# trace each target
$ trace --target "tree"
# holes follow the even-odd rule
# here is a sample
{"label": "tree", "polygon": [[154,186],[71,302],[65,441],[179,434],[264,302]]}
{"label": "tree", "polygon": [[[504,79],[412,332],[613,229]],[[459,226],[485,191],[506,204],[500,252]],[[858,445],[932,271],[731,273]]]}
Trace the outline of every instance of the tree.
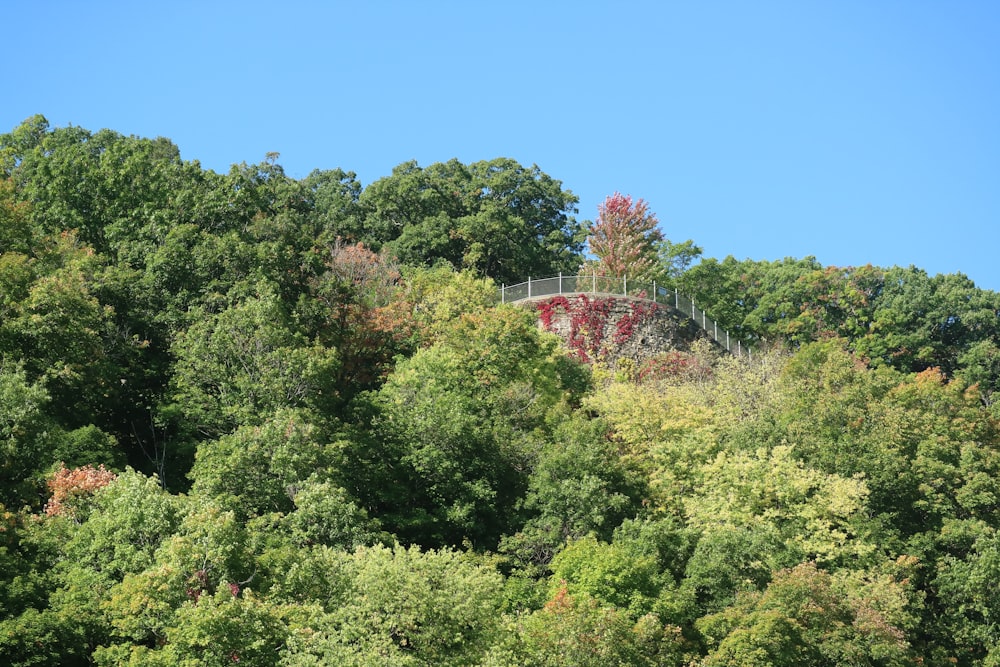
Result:
{"label": "tree", "polygon": [[471,270],[456,271],[448,265],[440,264],[430,268],[416,267],[403,267],[403,277],[401,288],[396,297],[405,307],[407,317],[414,329],[415,342],[423,346],[429,346],[444,335],[462,313],[477,314],[496,305],[499,299],[498,290],[492,280],[479,277]]}
{"label": "tree", "polygon": [[138,573],[149,567],[154,561],[155,553],[162,542],[170,537],[178,527],[182,519],[183,499],[165,493],[156,479],[128,470],[94,492],[90,515],[66,546],[66,553],[71,564],[95,570],[112,579],[119,580],[127,573]]}
{"label": "tree", "polygon": [[320,245],[329,245],[339,236],[351,242],[365,242],[365,234],[363,223],[363,218],[359,205],[360,196],[363,189],[354,172],[346,172],[339,168],[331,170],[314,170],[302,182],[309,193],[312,211],[309,216],[320,231],[317,240]]}
{"label": "tree", "polygon": [[40,384],[29,381],[23,369],[0,358],[0,502],[14,506],[32,502],[32,492],[38,489],[42,470],[53,462],[54,425],[48,414],[49,395]]}
{"label": "tree", "polygon": [[103,664],[119,664],[127,658],[136,664],[191,664],[224,664],[246,661],[250,664],[274,664],[286,631],[271,605],[262,603],[250,588],[258,574],[246,525],[230,511],[226,511],[209,499],[192,497],[185,507],[186,512],[173,532],[157,544],[151,561],[141,570],[126,573],[110,587],[101,606],[110,638],[101,643],[109,649],[97,652]]}
{"label": "tree", "polygon": [[657,282],[665,287],[676,287],[678,279],[684,274],[696,259],[702,255],[702,248],[695,245],[691,239],[677,244],[665,238],[655,243],[658,256],[658,264],[652,276]]}
{"label": "tree", "polygon": [[105,403],[104,397],[116,391],[112,377],[118,377],[106,354],[111,333],[113,313],[95,294],[95,285],[101,272],[100,259],[71,233],[44,238],[34,250],[34,257],[5,252],[0,262],[0,285],[11,290],[0,298],[0,354],[20,361],[29,378],[42,381],[52,400],[53,412],[65,427],[74,428],[96,422]]}
{"label": "tree", "polygon": [[604,606],[613,607],[631,614],[634,619],[653,611],[654,603],[663,588],[671,583],[669,573],[663,574],[658,552],[647,544],[633,540],[619,538],[610,543],[601,542],[593,537],[586,537],[568,542],[552,561],[552,576],[550,580],[550,594],[556,595],[563,588],[572,595],[583,593],[597,600]]}
{"label": "tree", "polygon": [[683,273],[676,282],[678,290],[694,299],[699,308],[709,313],[718,321],[720,328],[724,328],[738,339],[747,342],[759,339],[759,333],[743,325],[748,314],[756,305],[756,292],[750,289],[750,262],[738,260],[728,255],[724,260],[720,261],[714,258],[706,258]]}
{"label": "tree", "polygon": [[0,168],[6,176],[10,176],[15,168],[19,165],[29,151],[40,145],[49,128],[49,124],[46,118],[39,113],[22,122],[19,126],[9,133],[0,135]]}
{"label": "tree", "polygon": [[329,481],[321,481],[322,475],[314,474],[296,487],[292,500],[295,506],[294,511],[282,518],[281,524],[295,544],[300,546],[325,545],[343,548],[350,550],[362,546],[370,546],[380,542],[391,543],[390,535],[380,530],[380,523],[369,518],[366,512],[356,504],[345,489]]}
{"label": "tree", "polygon": [[700,484],[702,467],[720,450],[713,412],[704,399],[705,392],[692,384],[654,387],[627,382],[615,382],[602,387],[584,400],[586,409],[597,413],[609,427],[609,433],[618,455],[629,467],[644,474],[648,491],[643,503],[655,511],[679,512],[678,502]]}
{"label": "tree", "polygon": [[684,499],[690,525],[707,533],[732,527],[754,530],[774,530],[780,534],[788,551],[822,563],[839,564],[871,556],[876,547],[858,534],[857,520],[865,515],[868,489],[862,480],[825,474],[805,466],[794,458],[792,446],[780,445],[768,451],[762,448],[753,453],[721,452],[703,469],[704,481],[697,491]]}
{"label": "tree", "polygon": [[[956,369],[960,358],[978,342],[986,340],[996,341],[1000,335],[1000,294],[978,289],[966,276],[959,274],[928,276],[926,272],[913,266],[906,268],[895,267],[886,272],[883,289],[875,302],[869,331],[855,343],[856,350],[875,364],[887,364],[904,371],[919,371],[936,366],[951,375]],[[987,382],[994,381],[986,375]]]}
{"label": "tree", "polygon": [[32,226],[30,218],[30,206],[27,202],[17,201],[14,182],[9,178],[0,178],[0,253],[6,253],[15,252],[25,254],[30,253],[34,246],[37,230]]}
{"label": "tree", "polygon": [[1000,538],[995,531],[979,536],[966,558],[947,557],[942,560],[934,586],[940,595],[942,612],[949,621],[948,627],[954,634],[955,645],[960,652],[976,659],[981,659],[988,653],[995,660],[1000,654],[1000,597],[993,583],[1000,574]]}
{"label": "tree", "polygon": [[540,444],[549,411],[568,398],[567,373],[560,362],[555,337],[539,333],[531,313],[518,307],[502,306],[479,314],[462,316],[438,342],[399,363],[379,391],[366,397],[373,434],[356,437],[345,452],[344,485],[401,540],[432,546],[459,545],[466,537],[478,546],[493,547],[515,521],[514,508],[525,487],[528,467]]}
{"label": "tree", "polygon": [[267,283],[258,283],[247,297],[216,313],[197,312],[201,317],[176,338],[172,350],[178,361],[173,376],[173,402],[167,411],[178,413],[200,434],[216,438],[243,424],[257,424],[282,408],[307,407],[334,397],[323,394],[323,389],[335,378],[338,362],[335,351],[309,341],[297,331],[283,303]]}
{"label": "tree", "polygon": [[149,139],[126,137],[109,129],[93,133],[81,127],[50,128],[43,117],[34,117],[10,134],[0,137],[0,144],[8,154],[9,174],[17,185],[21,199],[32,202],[32,219],[43,232],[52,233],[75,228],[82,241],[100,252],[141,267],[144,258],[173,224],[198,218],[205,210],[206,193],[212,181],[196,163],[181,162],[178,147],[165,138]]}
{"label": "tree", "polygon": [[200,442],[190,477],[193,481],[192,492],[216,499],[220,504],[232,508],[242,520],[274,512],[291,512],[296,489],[315,473],[327,476],[331,460],[324,443],[319,440],[318,428],[311,423],[309,414],[302,411],[282,410],[258,424],[240,426],[232,433],[215,440]]}
{"label": "tree", "polygon": [[881,600],[852,596],[841,588],[833,577],[810,563],[805,563],[777,573],[765,592],[742,594],[733,607],[700,619],[697,625],[709,648],[708,655],[698,663],[704,667],[724,667],[769,665],[776,667],[874,664],[901,667],[918,661],[911,651],[905,633],[893,623],[900,620],[889,610],[879,608]]}
{"label": "tree", "polygon": [[533,466],[522,505],[531,515],[519,532],[504,539],[503,550],[532,565],[545,566],[567,539],[578,539],[594,533],[603,539],[610,539],[612,530],[626,518],[637,514],[643,486],[639,473],[622,460],[608,435],[609,425],[602,419],[589,419],[578,413],[558,426],[550,442],[546,442]]}
{"label": "tree", "polygon": [[642,198],[634,202],[630,195],[622,195],[616,192],[598,206],[598,218],[589,228],[588,244],[590,252],[598,258],[598,270],[601,274],[614,277],[648,278],[656,269],[659,257],[658,244],[664,240],[657,226],[659,221]]}
{"label": "tree", "polygon": [[916,444],[900,405],[889,393],[905,379],[890,368],[870,369],[846,349],[844,339],[803,345],[785,364],[776,384],[777,393],[772,404],[772,420],[782,426],[771,431],[774,442],[784,439],[795,443],[796,455],[812,468],[844,477],[863,476],[870,491],[868,506],[873,513],[891,516],[895,525],[921,524],[926,518],[913,516],[917,492],[917,482],[911,469]]}
{"label": "tree", "polygon": [[423,551],[417,547],[403,548],[398,545],[391,549],[384,547],[359,548],[344,563],[349,584],[338,598],[330,601],[327,613],[315,619],[310,633],[301,633],[289,642],[287,665],[335,664],[360,666],[377,665],[476,665],[499,633],[498,617],[502,578],[495,570],[453,550]]}
{"label": "tree", "polygon": [[372,183],[361,193],[360,202],[365,215],[363,242],[375,248],[386,244],[404,264],[429,266],[444,259],[457,269],[470,269],[501,282],[518,282],[530,276],[552,275],[560,271],[573,271],[578,265],[582,248],[580,226],[570,214],[575,213],[578,198],[534,165],[528,169],[507,157],[465,165],[457,160],[434,164],[424,169],[415,162],[404,163],[394,168],[392,175]]}
{"label": "tree", "polygon": [[360,391],[377,387],[391,368],[395,357],[409,351],[412,327],[407,304],[399,298],[400,268],[394,257],[385,249],[377,254],[360,243],[348,244],[337,238],[326,250],[327,257],[322,268],[307,280],[308,292],[298,299],[295,316],[313,336],[325,345],[337,350],[340,361],[339,371],[333,383],[341,395],[349,397]]}
{"label": "tree", "polygon": [[105,486],[114,480],[116,475],[102,465],[97,468],[89,465],[71,469],[61,465],[48,482],[52,495],[45,507],[45,513],[49,516],[61,515],[76,516],[79,506],[84,503],[93,492]]}
{"label": "tree", "polygon": [[639,667],[665,666],[676,667],[687,664],[685,643],[678,627],[661,624],[652,613],[636,621],[622,610],[602,604],[585,593],[571,594],[563,586],[554,593],[542,608],[517,621],[515,640],[498,646],[485,664],[494,667],[513,667],[517,665],[530,665],[540,667],[559,667],[566,665],[585,667],[603,667],[607,665],[633,665]]}

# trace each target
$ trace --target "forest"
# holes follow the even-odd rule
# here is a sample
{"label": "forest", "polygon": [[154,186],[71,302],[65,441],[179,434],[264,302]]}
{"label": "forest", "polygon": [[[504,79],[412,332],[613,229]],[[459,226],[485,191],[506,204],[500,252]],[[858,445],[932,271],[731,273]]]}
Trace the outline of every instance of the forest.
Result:
{"label": "forest", "polygon": [[[611,194],[591,221],[577,219],[577,198],[560,180],[510,159],[401,165],[364,187],[350,170],[316,170],[300,181],[286,175],[275,153],[221,175],[183,158],[172,141],[51,125],[37,115],[0,137],[0,663],[7,665],[288,666],[349,665],[616,666],[1000,665],[1000,297],[959,274],[931,275],[917,267],[831,267],[809,257],[775,261],[705,258],[694,240],[670,241],[643,200]],[[603,363],[599,349],[584,356],[541,327],[532,308],[500,303],[499,286],[562,272],[625,276],[679,289],[753,349],[752,356],[728,355],[707,341],[631,363]]]}

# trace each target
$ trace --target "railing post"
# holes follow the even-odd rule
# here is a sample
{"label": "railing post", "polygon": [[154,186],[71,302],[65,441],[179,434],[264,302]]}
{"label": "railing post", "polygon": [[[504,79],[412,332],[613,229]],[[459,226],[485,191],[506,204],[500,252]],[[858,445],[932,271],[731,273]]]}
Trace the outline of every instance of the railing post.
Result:
{"label": "railing post", "polygon": [[675,288],[675,309],[679,309],[679,296],[677,288]]}
{"label": "railing post", "polygon": [[715,340],[718,341],[718,324],[716,320],[714,323],[715,336]]}
{"label": "railing post", "polygon": [[502,304],[505,303],[505,286],[506,285],[502,284],[501,289]]}
{"label": "railing post", "polygon": [[559,275],[559,293],[561,296],[562,292],[562,273],[560,270]]}
{"label": "railing post", "polygon": [[528,298],[531,298],[531,279],[529,275],[527,282],[527,286]]}
{"label": "railing post", "polygon": [[623,276],[623,295],[627,297],[627,276]]}
{"label": "railing post", "polygon": [[656,302],[657,290],[655,280],[654,280],[652,284],[653,290],[653,299],[654,305]]}
{"label": "railing post", "polygon": [[596,269],[593,275],[593,283],[592,292],[596,294]]}

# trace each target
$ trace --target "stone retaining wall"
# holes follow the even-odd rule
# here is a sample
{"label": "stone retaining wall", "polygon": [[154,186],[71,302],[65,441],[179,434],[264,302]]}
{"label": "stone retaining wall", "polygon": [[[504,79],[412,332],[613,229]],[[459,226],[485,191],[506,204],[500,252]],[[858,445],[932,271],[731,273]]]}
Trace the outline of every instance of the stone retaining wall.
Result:
{"label": "stone retaining wall", "polygon": [[674,350],[689,351],[693,340],[707,337],[704,331],[687,316],[671,307],[642,300],[610,295],[577,294],[546,297],[524,301],[525,305],[534,308],[538,314],[539,326],[560,336],[571,351],[583,361],[601,361],[613,367],[624,357],[639,363],[661,353]]}

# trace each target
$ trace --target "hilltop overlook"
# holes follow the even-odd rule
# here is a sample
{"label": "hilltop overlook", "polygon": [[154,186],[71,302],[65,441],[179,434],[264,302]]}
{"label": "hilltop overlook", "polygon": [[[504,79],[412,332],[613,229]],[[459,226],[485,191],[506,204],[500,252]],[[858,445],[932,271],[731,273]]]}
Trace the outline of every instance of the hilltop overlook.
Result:
{"label": "hilltop overlook", "polygon": [[592,221],[577,219],[576,196],[543,170],[505,158],[428,165],[406,162],[366,187],[342,168],[289,178],[276,155],[220,174],[183,159],[172,141],[50,125],[37,115],[0,137],[0,661],[9,665],[669,665],[993,665],[1000,661],[1000,602],[992,592],[1000,561],[1000,296],[957,274],[931,276],[917,267],[825,267],[812,257],[772,261],[705,257],[695,240],[672,240],[647,201],[617,192],[606,197]]}

